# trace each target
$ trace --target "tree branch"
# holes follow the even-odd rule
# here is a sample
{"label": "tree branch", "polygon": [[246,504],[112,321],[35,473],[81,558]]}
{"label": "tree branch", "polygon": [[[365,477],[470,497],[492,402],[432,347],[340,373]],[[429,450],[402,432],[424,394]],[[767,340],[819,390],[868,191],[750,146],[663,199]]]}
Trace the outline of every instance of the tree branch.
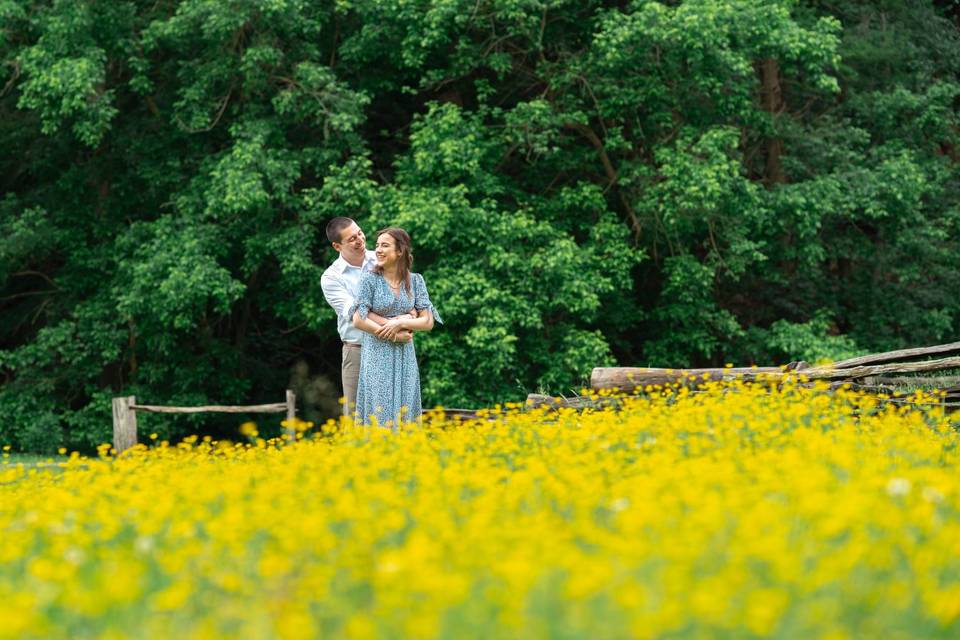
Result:
{"label": "tree branch", "polygon": [[12,276],[37,276],[42,278],[58,291],[60,290],[60,287],[47,275],[41,272],[33,270],[22,270],[9,274]]}
{"label": "tree branch", "polygon": [[55,290],[33,291],[25,292],[14,294],[0,298],[0,302],[4,302],[20,298],[33,296],[40,295],[57,293],[61,290],[57,289]]}
{"label": "tree branch", "polygon": [[19,59],[6,63],[13,67],[13,72],[10,78],[2,90],[0,90],[0,97],[5,96],[13,86],[16,81],[19,77],[21,72],[21,67]]}
{"label": "tree branch", "polygon": [[208,132],[215,128],[223,116],[232,96],[236,83],[234,82],[223,99],[216,115],[212,123],[208,127],[197,129],[191,129],[177,114],[176,120],[188,133],[192,134]]}
{"label": "tree branch", "polygon": [[[562,126],[577,132],[583,137],[587,139],[596,150],[608,179],[607,190],[615,185],[618,180],[618,173],[605,149],[602,141],[590,127],[576,122],[567,122]],[[631,229],[634,234],[634,241],[638,244],[642,229],[635,211],[623,192],[617,191],[621,202],[628,216]]]}

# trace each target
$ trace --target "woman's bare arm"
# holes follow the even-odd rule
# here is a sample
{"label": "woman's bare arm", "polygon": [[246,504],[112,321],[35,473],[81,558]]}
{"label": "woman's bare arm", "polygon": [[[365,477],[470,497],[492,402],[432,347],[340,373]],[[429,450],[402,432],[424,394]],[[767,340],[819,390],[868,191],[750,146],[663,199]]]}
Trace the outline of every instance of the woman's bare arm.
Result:
{"label": "woman's bare arm", "polygon": [[[353,325],[357,328],[361,330],[374,335],[382,339],[397,342],[407,342],[411,340],[413,336],[412,330],[397,327],[398,323],[407,320],[413,320],[407,316],[402,316],[385,320],[385,324],[381,325],[370,319],[369,312],[367,318],[361,318],[357,310],[352,319]],[[388,335],[384,335],[382,332],[387,325],[393,328]]]}
{"label": "woman's bare arm", "polygon": [[[381,316],[372,311],[369,311],[367,317],[369,319],[381,327],[387,323],[389,319]],[[398,333],[397,338],[399,342],[406,342],[413,338],[413,332],[409,330],[403,330]],[[408,314],[411,318],[415,318],[417,313],[417,309],[412,309]],[[401,318],[405,316],[397,316]]]}
{"label": "woman's bare arm", "polygon": [[409,318],[399,317],[388,320],[387,323],[377,329],[374,334],[384,340],[393,340],[401,332],[406,330],[411,331],[430,331],[434,325],[434,320],[432,312],[428,309],[419,310],[416,318]]}
{"label": "woman's bare arm", "polygon": [[361,317],[359,311],[355,311],[352,320],[354,327],[371,334],[375,334],[382,327],[368,317],[366,318]]}

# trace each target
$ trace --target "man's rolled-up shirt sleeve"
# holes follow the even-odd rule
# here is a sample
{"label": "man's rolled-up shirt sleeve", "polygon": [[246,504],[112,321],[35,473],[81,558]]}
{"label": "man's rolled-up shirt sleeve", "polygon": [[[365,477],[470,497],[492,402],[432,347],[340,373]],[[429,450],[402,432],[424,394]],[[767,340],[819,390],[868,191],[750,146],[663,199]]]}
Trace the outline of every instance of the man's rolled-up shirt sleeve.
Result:
{"label": "man's rolled-up shirt sleeve", "polygon": [[327,302],[334,310],[339,318],[349,320],[343,316],[350,308],[353,304],[354,298],[347,290],[344,282],[333,277],[325,276],[321,278],[321,287],[325,298]]}

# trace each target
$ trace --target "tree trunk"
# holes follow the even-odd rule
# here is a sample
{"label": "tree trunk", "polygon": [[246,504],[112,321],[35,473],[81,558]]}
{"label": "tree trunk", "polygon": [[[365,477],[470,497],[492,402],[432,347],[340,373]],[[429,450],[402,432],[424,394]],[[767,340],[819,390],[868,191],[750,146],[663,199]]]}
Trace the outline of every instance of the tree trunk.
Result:
{"label": "tree trunk", "polygon": [[[784,108],[780,79],[779,65],[776,59],[766,58],[760,65],[762,81],[761,97],[763,109],[771,114],[771,119],[775,122]],[[769,185],[778,184],[786,182],[781,160],[783,153],[783,141],[778,137],[772,136],[767,139],[766,148],[766,161],[765,182]]]}

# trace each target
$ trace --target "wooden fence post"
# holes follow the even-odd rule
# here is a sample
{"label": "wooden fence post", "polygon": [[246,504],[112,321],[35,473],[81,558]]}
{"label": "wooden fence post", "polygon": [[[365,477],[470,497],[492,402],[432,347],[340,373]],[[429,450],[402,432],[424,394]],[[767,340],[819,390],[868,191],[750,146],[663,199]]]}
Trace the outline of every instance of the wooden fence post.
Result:
{"label": "wooden fence post", "polygon": [[118,455],[137,444],[137,427],[136,412],[131,408],[135,403],[135,395],[126,397],[116,397],[112,399],[113,415],[113,447]]}
{"label": "wooden fence post", "polygon": [[286,392],[286,417],[287,423],[286,434],[293,440],[296,436],[296,431],[294,427],[294,422],[296,414],[296,397],[294,392],[288,389]]}

